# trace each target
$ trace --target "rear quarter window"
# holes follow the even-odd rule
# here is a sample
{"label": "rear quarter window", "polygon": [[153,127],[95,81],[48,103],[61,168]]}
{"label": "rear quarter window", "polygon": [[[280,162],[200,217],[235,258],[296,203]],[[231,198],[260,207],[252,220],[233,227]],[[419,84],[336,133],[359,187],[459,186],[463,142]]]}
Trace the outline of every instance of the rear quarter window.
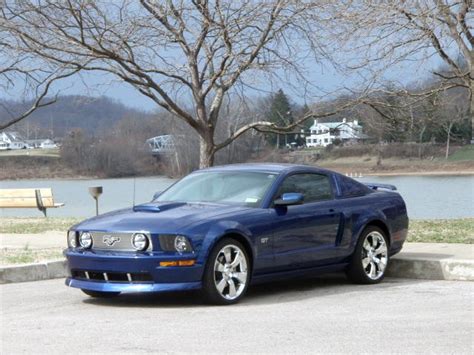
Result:
{"label": "rear quarter window", "polygon": [[362,196],[367,194],[373,192],[372,190],[365,185],[351,178],[339,174],[338,178],[342,197],[353,197]]}

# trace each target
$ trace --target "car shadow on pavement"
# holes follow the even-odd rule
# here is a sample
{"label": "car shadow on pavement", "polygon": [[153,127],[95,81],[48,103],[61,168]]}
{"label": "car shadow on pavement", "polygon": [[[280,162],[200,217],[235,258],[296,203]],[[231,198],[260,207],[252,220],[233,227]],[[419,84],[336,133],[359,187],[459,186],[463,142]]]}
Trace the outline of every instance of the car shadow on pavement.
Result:
{"label": "car shadow on pavement", "polygon": [[[318,277],[310,277],[260,284],[251,286],[243,299],[233,307],[244,307],[260,304],[269,304],[293,302],[311,298],[329,296],[334,294],[338,294],[358,292],[370,287],[375,292],[389,288],[404,286],[411,284],[426,282],[430,280],[387,278],[379,284],[373,285],[358,285],[350,283],[343,275],[335,274],[329,274]],[[204,302],[198,291],[185,291],[183,292],[133,294],[124,294],[117,297],[104,299],[98,298],[84,298],[83,302],[86,304],[111,307],[127,307],[173,308],[194,307],[215,307]]]}
{"label": "car shadow on pavement", "polygon": [[330,274],[322,276],[301,278],[256,285],[250,288],[246,296],[238,305],[285,303],[299,301],[310,298],[321,297],[337,294],[341,294],[356,293],[362,291],[367,291],[368,287],[375,292],[377,291],[429,281],[430,280],[411,279],[389,278],[384,279],[381,283],[374,285],[368,285],[352,284],[343,274]]}

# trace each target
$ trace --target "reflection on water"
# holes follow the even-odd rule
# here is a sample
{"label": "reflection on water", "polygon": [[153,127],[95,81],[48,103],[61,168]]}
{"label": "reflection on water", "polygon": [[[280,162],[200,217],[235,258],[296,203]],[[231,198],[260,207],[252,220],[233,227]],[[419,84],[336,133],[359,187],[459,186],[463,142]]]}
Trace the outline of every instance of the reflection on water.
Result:
{"label": "reflection on water", "polygon": [[[94,186],[103,186],[104,190],[99,203],[101,213],[132,206],[135,192],[135,203],[141,203],[150,201],[154,193],[163,190],[175,180],[162,177],[150,177],[148,178],[139,178],[91,180],[40,180],[0,181],[0,188],[29,188],[52,187],[56,202],[63,202],[67,205],[61,208],[48,210],[48,216],[64,217],[68,216],[83,217],[90,217],[95,214],[95,206],[94,201],[88,192],[88,188]],[[420,219],[425,218],[451,218],[474,217],[474,176],[392,176],[388,177],[364,177],[357,180],[365,182],[378,182],[396,185],[400,193],[406,201],[410,218]],[[0,209],[0,216],[41,216],[40,212],[34,209]]]}

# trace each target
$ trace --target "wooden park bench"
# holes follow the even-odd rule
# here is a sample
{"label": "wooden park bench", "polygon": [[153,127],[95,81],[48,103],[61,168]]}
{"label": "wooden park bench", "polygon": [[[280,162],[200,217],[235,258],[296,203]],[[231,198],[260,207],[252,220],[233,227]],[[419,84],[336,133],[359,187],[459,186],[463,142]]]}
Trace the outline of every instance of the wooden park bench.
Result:
{"label": "wooden park bench", "polygon": [[0,189],[0,208],[36,208],[42,212],[46,218],[47,214],[46,212],[48,208],[56,208],[64,206],[64,203],[55,203],[54,200],[52,190],[51,188],[39,188],[37,189],[29,188],[23,189]]}

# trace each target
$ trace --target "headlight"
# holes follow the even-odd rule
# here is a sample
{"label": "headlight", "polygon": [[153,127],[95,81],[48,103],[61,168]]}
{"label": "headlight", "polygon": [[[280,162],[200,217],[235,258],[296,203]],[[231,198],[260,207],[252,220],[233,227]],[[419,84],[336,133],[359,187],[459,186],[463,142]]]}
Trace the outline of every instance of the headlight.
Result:
{"label": "headlight", "polygon": [[77,242],[76,233],[77,232],[69,230],[67,234],[67,240],[68,246],[73,248],[77,247]]}
{"label": "headlight", "polygon": [[87,249],[91,247],[92,245],[92,237],[90,233],[86,232],[82,232],[80,235],[79,240],[79,244],[85,249]]}
{"label": "headlight", "polygon": [[192,251],[191,245],[190,244],[186,237],[182,236],[176,236],[175,240],[174,241],[174,246],[176,250],[177,251],[181,253],[184,252],[188,252]]}
{"label": "headlight", "polygon": [[164,251],[175,251],[181,253],[189,252],[193,252],[192,246],[187,237],[178,235],[179,236],[173,235],[160,235],[159,238],[160,244],[160,248]]}
{"label": "headlight", "polygon": [[132,246],[138,251],[143,251],[147,249],[149,244],[149,241],[148,236],[142,233],[137,233],[133,235],[132,240]]}

